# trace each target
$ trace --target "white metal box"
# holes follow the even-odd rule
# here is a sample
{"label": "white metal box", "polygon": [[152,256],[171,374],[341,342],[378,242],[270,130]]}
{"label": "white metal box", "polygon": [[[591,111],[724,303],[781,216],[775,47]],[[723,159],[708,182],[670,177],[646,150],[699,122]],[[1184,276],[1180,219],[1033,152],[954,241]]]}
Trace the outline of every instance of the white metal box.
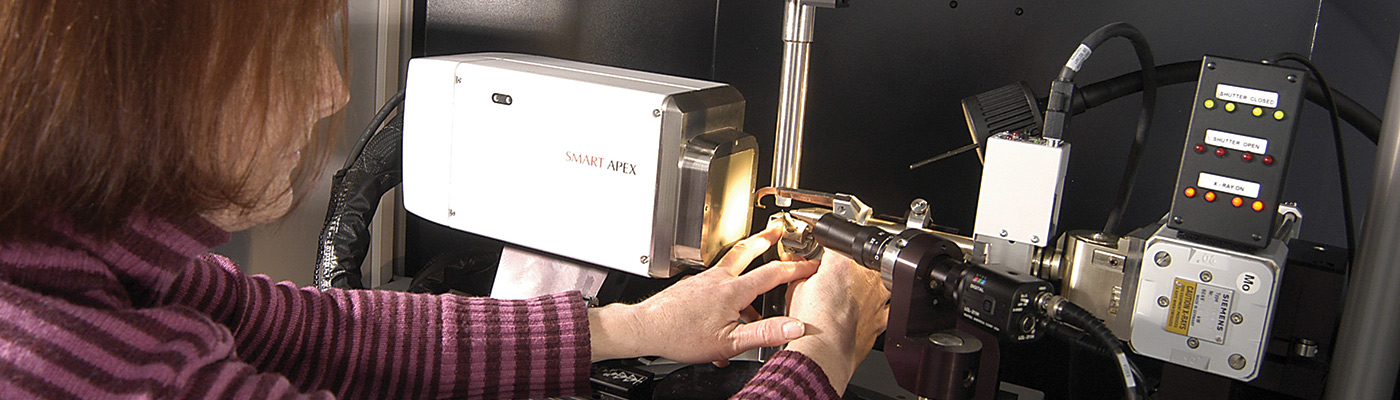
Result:
{"label": "white metal box", "polygon": [[644,276],[670,277],[685,267],[711,265],[721,250],[749,234],[757,160],[755,139],[741,132],[745,100],[734,88],[723,84],[536,56],[500,53],[481,53],[413,59],[409,66],[404,124],[404,200],[406,209],[429,221],[560,256]]}

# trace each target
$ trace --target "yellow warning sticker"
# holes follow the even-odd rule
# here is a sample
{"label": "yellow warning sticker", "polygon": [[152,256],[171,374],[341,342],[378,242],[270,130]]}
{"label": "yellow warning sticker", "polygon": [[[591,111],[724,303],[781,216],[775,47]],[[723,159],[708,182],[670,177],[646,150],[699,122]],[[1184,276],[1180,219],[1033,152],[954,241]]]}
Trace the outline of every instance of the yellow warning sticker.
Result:
{"label": "yellow warning sticker", "polygon": [[1184,335],[1188,335],[1191,325],[1196,295],[1197,283],[1180,279],[1175,279],[1168,309],[1168,316],[1165,327],[1168,332]]}

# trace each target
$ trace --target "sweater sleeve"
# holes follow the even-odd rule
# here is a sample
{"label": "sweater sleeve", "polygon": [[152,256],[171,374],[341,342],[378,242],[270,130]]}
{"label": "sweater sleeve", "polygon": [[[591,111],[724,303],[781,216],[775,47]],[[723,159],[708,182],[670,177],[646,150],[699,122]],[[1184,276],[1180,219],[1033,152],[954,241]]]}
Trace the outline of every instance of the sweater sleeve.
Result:
{"label": "sweater sleeve", "polygon": [[438,296],[364,290],[327,290],[294,287],[290,282],[274,283],[264,276],[246,276],[228,259],[213,254],[203,256],[181,274],[165,299],[166,303],[187,305],[206,313],[233,331],[239,358],[260,371],[284,375],[299,389],[309,391],[325,389],[345,398],[528,398],[587,394],[590,353],[586,308],[578,292],[564,293],[525,300],[503,300],[445,295]]}
{"label": "sweater sleeve", "polygon": [[819,365],[801,353],[792,351],[780,351],[767,361],[741,391],[731,398],[738,400],[766,400],[795,399],[834,400],[840,398]]}

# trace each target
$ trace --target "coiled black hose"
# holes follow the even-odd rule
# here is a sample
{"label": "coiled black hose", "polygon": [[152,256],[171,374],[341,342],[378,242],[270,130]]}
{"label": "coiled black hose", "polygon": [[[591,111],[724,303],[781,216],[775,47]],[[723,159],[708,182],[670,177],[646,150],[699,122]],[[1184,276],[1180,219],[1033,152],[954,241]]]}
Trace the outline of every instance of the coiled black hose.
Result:
{"label": "coiled black hose", "polygon": [[323,290],[331,288],[363,288],[361,268],[371,241],[369,226],[383,195],[402,181],[402,114],[396,117],[380,128],[386,118],[402,103],[405,93],[401,92],[380,109],[356,145],[343,168],[335,174],[332,180],[332,190],[325,223],[318,242],[319,246],[313,284]]}

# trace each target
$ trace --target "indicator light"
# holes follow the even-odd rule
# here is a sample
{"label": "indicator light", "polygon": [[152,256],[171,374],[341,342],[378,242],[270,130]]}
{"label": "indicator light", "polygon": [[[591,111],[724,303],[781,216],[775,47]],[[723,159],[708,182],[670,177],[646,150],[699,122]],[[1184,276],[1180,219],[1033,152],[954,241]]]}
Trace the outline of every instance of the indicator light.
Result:
{"label": "indicator light", "polygon": [[1233,112],[1237,109],[1235,104],[1231,102],[1227,102],[1224,107],[1227,112]]}
{"label": "indicator light", "polygon": [[1209,109],[1213,109],[1215,107],[1215,103],[1213,99],[1206,99],[1203,104],[1205,108]]}
{"label": "indicator light", "polygon": [[1193,198],[1196,194],[1196,189],[1193,187],[1188,187],[1184,190],[1183,194],[1187,197],[1189,198]]}
{"label": "indicator light", "polygon": [[1204,199],[1208,202],[1212,202],[1217,198],[1216,194],[1212,191],[1207,191],[1204,195]]}
{"label": "indicator light", "polygon": [[1254,156],[1250,153],[1246,152],[1247,153],[1243,153],[1241,157],[1244,162],[1250,162],[1253,160]]}
{"label": "indicator light", "polygon": [[1285,116],[1284,112],[1281,110],[1276,110],[1273,114],[1274,119],[1279,120],[1283,120]]}
{"label": "indicator light", "polygon": [[1237,196],[1238,197],[1234,197],[1231,201],[1231,204],[1235,207],[1240,207],[1243,205],[1244,201],[1242,198]]}
{"label": "indicator light", "polygon": [[1257,212],[1263,211],[1264,207],[1264,203],[1261,201],[1254,201],[1252,205],[1252,209]]}
{"label": "indicator light", "polygon": [[1194,147],[1195,152],[1200,153],[1204,153],[1206,149],[1205,145],[1201,144],[1196,144]]}
{"label": "indicator light", "polygon": [[1263,114],[1263,109],[1259,107],[1255,107],[1252,112],[1252,114],[1256,117],[1262,116]]}
{"label": "indicator light", "polygon": [[1225,148],[1217,148],[1215,152],[1216,155],[1222,157],[1226,156],[1227,152]]}
{"label": "indicator light", "polygon": [[1273,164],[1274,160],[1275,159],[1271,156],[1265,155],[1267,156],[1264,156],[1262,161],[1265,165],[1269,165]]}

